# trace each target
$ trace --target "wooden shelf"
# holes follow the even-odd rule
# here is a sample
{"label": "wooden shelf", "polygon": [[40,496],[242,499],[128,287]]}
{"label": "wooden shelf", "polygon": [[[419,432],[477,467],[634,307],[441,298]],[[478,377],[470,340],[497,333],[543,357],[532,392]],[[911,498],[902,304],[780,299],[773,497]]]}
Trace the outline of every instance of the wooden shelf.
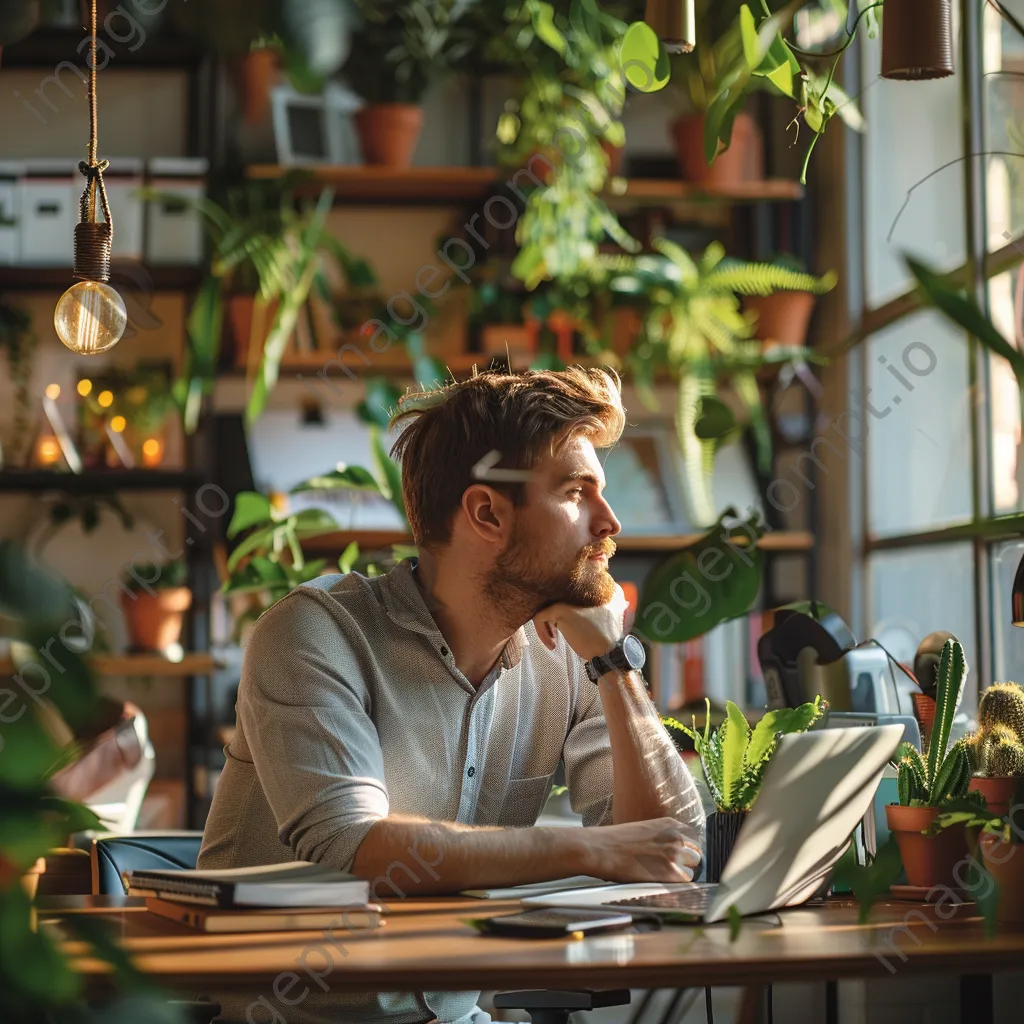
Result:
{"label": "wooden shelf", "polygon": [[97,494],[107,494],[130,490],[134,491],[185,490],[202,483],[202,475],[195,472],[167,470],[138,469],[124,470],[95,471],[76,474],[68,472],[39,470],[0,470],[0,493],[40,493],[58,491],[68,494],[92,495]]}
{"label": "wooden shelf", "polygon": [[[373,551],[387,548],[393,544],[412,544],[412,538],[402,531],[376,530],[340,531],[302,541],[304,552],[315,557],[338,557],[349,543],[356,541],[362,551]],[[616,537],[615,542],[620,553],[669,554],[698,540],[703,534],[692,533],[680,535],[637,535]],[[775,553],[797,553],[811,550],[814,545],[814,535],[805,531],[775,531],[764,536],[759,545],[763,550]]]}
{"label": "wooden shelf", "polygon": [[285,167],[277,165],[251,165],[246,172],[253,179],[272,179],[281,177],[290,171],[298,171],[309,178],[308,184],[299,190],[318,192],[325,186],[334,187],[336,203],[362,202],[404,204],[419,203],[435,204],[439,203],[460,204],[481,199],[489,193],[500,177],[494,168],[433,166],[402,169],[360,165]]}
{"label": "wooden shelf", "polygon": [[[110,284],[118,290],[143,293],[149,291],[190,291],[198,287],[202,279],[202,268],[195,266],[154,266],[113,261]],[[61,267],[43,267],[13,265],[0,267],[0,291],[13,289],[38,291],[47,290],[63,291],[76,283],[71,266]]]}
{"label": "wooden shelf", "polygon": [[[82,45],[89,35],[82,29],[64,29],[42,28],[16,43],[4,46],[0,62],[1,68],[48,68],[52,71],[60,62],[70,62],[87,74],[88,45]],[[145,43],[131,49],[128,44],[132,39],[122,43],[106,40],[100,33],[101,47],[105,45],[110,52],[109,71],[127,67],[173,69],[194,67],[202,60],[203,51],[196,41],[148,30]],[[68,88],[76,88],[69,83]]]}
{"label": "wooden shelf", "polygon": [[[798,200],[804,197],[804,188],[798,182],[782,179],[746,182],[727,187],[700,185],[681,180],[631,179],[613,179],[611,188],[606,193],[606,198],[652,203],[690,200],[712,202],[745,202]],[[622,183],[620,188],[615,188],[616,181]]]}
{"label": "wooden shelf", "polygon": [[[138,653],[140,654],[96,655],[90,658],[90,663],[98,675],[107,677],[118,676],[137,676],[179,678],[213,673],[218,666],[212,656],[206,653],[187,653],[180,662],[174,662],[157,653]],[[0,676],[9,676],[15,672],[14,662],[8,657],[0,657]]]}
{"label": "wooden shelf", "polygon": [[[482,200],[512,176],[512,172],[488,167],[430,166],[401,169],[358,165],[285,167],[278,165],[251,165],[247,172],[250,179],[278,179],[290,171],[301,173],[309,179],[299,191],[317,193],[325,186],[335,187],[335,202],[384,202],[396,204],[435,203],[462,204]],[[715,202],[719,203],[798,200],[804,196],[804,188],[798,182],[782,179],[747,182],[728,187],[695,184],[673,179],[629,179],[613,178],[605,195],[609,201],[627,201],[653,204],[684,201]]]}

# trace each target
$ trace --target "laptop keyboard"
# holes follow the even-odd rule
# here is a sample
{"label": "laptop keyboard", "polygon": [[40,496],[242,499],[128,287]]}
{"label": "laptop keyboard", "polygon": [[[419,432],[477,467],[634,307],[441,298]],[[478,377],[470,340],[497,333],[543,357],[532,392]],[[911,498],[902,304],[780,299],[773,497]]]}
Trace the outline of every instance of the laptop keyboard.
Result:
{"label": "laptop keyboard", "polygon": [[699,914],[706,912],[711,903],[718,886],[711,884],[692,889],[677,890],[665,893],[634,897],[606,902],[602,906],[656,909],[679,910]]}

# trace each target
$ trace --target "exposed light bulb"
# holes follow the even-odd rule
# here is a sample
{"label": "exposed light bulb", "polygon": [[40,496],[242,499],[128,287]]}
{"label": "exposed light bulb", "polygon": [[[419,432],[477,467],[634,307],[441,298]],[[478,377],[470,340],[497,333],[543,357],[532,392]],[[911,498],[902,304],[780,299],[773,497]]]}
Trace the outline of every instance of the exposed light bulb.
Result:
{"label": "exposed light bulb", "polygon": [[77,283],[65,292],[56,305],[54,316],[55,330],[62,343],[71,351],[81,354],[97,354],[110,350],[121,338],[127,325],[127,314],[124,301],[115,289],[101,282],[86,280]]}

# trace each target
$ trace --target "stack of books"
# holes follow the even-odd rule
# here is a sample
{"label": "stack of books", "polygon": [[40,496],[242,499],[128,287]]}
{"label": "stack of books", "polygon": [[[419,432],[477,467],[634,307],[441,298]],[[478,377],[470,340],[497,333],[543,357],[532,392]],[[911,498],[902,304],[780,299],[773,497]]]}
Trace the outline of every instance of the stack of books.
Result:
{"label": "stack of books", "polygon": [[234,932],[339,929],[374,929],[384,924],[381,907],[370,900],[369,882],[319,864],[299,861],[276,865],[222,870],[135,870],[126,874],[129,895],[146,897],[148,911],[200,931],[220,933]]}

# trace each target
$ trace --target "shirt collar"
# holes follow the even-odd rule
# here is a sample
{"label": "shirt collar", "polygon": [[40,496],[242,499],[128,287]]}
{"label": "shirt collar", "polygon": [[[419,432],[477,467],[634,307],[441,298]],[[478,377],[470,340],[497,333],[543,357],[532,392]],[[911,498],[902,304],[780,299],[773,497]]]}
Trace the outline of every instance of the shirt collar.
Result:
{"label": "shirt collar", "polygon": [[[400,563],[380,578],[380,592],[385,609],[389,617],[399,626],[431,637],[438,641],[443,638],[426,604],[414,577],[416,559],[408,559]],[[527,629],[525,625],[519,628],[508,641],[501,655],[502,667],[508,669],[517,666],[528,643]]]}

